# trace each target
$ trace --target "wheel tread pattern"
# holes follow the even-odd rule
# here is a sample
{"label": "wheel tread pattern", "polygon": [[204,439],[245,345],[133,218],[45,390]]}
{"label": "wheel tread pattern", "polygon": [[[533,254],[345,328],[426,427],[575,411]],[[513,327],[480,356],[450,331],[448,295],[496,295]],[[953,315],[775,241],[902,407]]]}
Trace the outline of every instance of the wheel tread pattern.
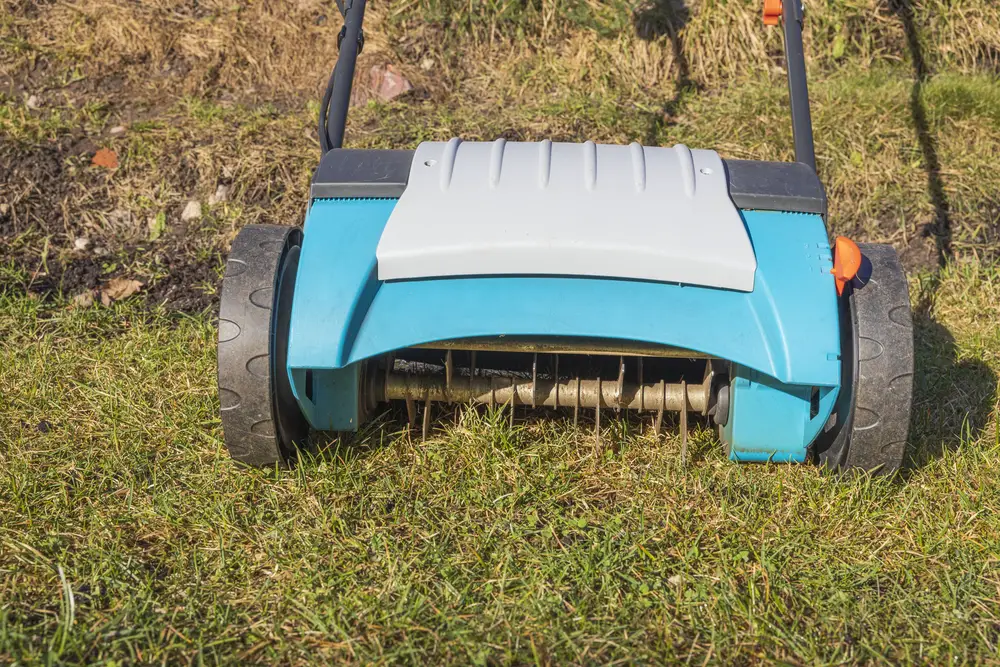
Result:
{"label": "wheel tread pattern", "polygon": [[300,244],[301,232],[296,228],[271,225],[246,225],[234,240],[226,265],[221,293],[218,347],[218,386],[225,445],[233,458],[242,463],[256,467],[287,465],[288,454],[278,436],[273,413],[273,391],[270,364],[273,305],[277,278],[288,247]]}
{"label": "wheel tread pattern", "polygon": [[894,473],[907,463],[908,439],[912,401],[914,354],[912,321],[907,282],[896,252],[891,246],[876,244],[859,244],[862,254],[869,259],[872,269],[871,279],[864,286],[854,290],[853,295],[861,354],[858,363],[859,378],[856,386],[855,421],[845,463],[846,468],[877,470],[882,473]]}

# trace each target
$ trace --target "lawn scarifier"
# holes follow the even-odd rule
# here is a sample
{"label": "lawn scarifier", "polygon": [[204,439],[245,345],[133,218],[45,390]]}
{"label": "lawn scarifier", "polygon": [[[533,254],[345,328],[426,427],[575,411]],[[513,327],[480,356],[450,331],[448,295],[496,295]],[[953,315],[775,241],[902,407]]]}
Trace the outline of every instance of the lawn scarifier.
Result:
{"label": "lawn scarifier", "polygon": [[733,461],[803,462],[811,458],[828,469],[898,470],[906,460],[913,377],[913,338],[907,284],[895,252],[889,245],[857,244],[841,236],[831,248],[825,224],[827,200],[816,171],[802,41],[802,11],[799,3],[764,0],[764,23],[783,26],[796,163],[724,160],[714,151],[687,148],[537,142],[424,142],[414,150],[351,150],[342,148],[355,63],[363,44],[364,0],[356,0],[344,13],[340,54],[322,102],[319,125],[323,156],[314,175],[305,228],[246,225],[233,243],[223,283],[219,328],[219,389],[226,446],[236,460],[259,467],[289,462],[311,429],[355,432],[378,404],[405,400],[412,425],[422,407],[422,432],[427,436],[434,402],[543,407],[593,411],[598,444],[602,409],[653,413],[658,432],[665,411],[678,411],[685,444],[689,411],[712,420]]}

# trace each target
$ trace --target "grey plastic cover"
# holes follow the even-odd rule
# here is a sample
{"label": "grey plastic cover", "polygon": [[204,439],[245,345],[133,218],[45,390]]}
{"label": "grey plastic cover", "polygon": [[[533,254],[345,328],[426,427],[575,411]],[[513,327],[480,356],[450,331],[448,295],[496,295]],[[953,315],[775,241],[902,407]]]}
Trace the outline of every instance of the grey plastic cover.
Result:
{"label": "grey plastic cover", "polygon": [[679,283],[748,291],[753,289],[756,260],[744,223],[729,195],[726,173],[721,158],[712,150],[691,150],[682,144],[670,148],[566,143],[470,142],[423,143],[416,149],[406,186],[383,231],[376,253],[380,280],[489,275],[543,275],[594,276]]}

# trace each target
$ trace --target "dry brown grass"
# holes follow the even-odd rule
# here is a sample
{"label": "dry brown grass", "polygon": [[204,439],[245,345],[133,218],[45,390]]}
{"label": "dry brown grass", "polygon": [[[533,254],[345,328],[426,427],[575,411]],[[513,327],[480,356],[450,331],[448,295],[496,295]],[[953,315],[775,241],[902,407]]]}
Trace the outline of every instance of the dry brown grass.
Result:
{"label": "dry brown grass", "polygon": [[[711,87],[779,69],[780,33],[761,29],[756,1],[709,1],[653,0],[634,4],[549,0],[532,3],[465,2],[398,0],[387,5],[375,2],[367,15],[367,60],[392,59],[433,95],[467,85],[476,93],[516,86],[519,72],[549,69],[562,85],[597,85],[593,92],[670,91],[678,72],[677,54],[682,51],[689,78]],[[224,0],[76,0],[72,2],[3,1],[3,36],[24,46],[5,55],[0,72],[15,78],[28,65],[53,56],[91,78],[120,77],[132,90],[179,95],[229,94],[275,100],[316,96],[336,55],[335,36],[340,19],[331,1],[299,0],[235,3]],[[916,5],[912,11],[931,69],[965,73],[996,73],[1000,67],[1000,6],[989,2],[948,3],[943,0],[827,0],[808,2],[807,40],[813,67],[863,69],[904,60],[908,45],[899,5]],[[424,74],[418,65],[425,57],[436,61],[431,74]],[[843,39],[844,55],[835,56],[834,43]]]}

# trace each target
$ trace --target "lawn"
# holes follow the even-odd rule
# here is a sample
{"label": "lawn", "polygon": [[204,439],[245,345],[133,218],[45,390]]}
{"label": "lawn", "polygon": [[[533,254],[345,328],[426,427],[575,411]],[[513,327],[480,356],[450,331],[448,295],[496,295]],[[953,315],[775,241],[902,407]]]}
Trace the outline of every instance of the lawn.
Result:
{"label": "lawn", "polygon": [[[1000,8],[987,0],[807,0],[807,48],[820,174],[829,192],[831,231],[896,246],[907,269],[914,312],[917,374],[911,435],[917,454],[900,478],[832,477],[810,466],[733,465],[706,422],[695,420],[685,464],[675,422],[657,439],[649,415],[602,419],[604,449],[595,451],[591,424],[532,411],[441,410],[427,442],[407,429],[404,410],[384,411],[356,437],[318,436],[293,470],[248,471],[232,464],[222,443],[215,383],[215,318],[222,261],[236,232],[246,222],[299,223],[318,150],[314,127],[318,98],[336,53],[337,9],[326,0],[71,0],[0,0],[0,663],[532,663],[689,662],[693,664],[1000,663],[1000,196]],[[792,159],[779,34],[761,27],[755,1],[652,2],[395,0],[371,5],[357,86],[365,88],[371,69],[391,64],[414,84],[412,93],[388,102],[362,99],[352,111],[347,143],[354,146],[407,147],[432,139],[563,139],[714,147],[727,158]],[[102,147],[116,153],[114,169],[91,163]],[[132,295],[113,287],[137,280]],[[202,215],[181,215],[196,200]]]}

